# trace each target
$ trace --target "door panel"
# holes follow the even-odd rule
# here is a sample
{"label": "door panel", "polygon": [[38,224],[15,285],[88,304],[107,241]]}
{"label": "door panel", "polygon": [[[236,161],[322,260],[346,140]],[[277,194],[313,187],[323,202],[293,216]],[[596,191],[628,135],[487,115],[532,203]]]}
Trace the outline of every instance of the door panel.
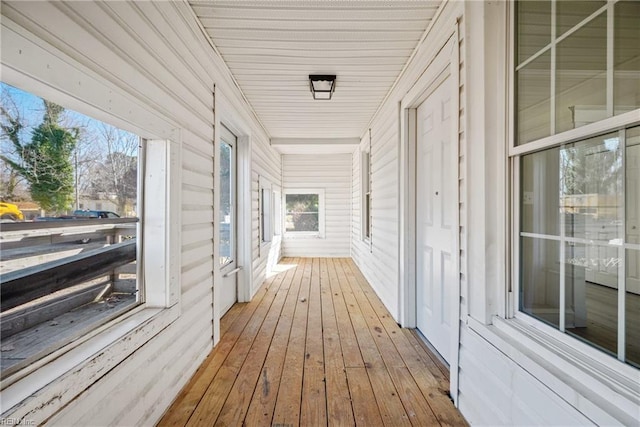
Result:
{"label": "door panel", "polygon": [[220,216],[219,261],[222,279],[220,284],[221,288],[219,292],[221,315],[225,313],[237,300],[237,194],[237,139],[227,128],[222,127],[219,155],[220,159]]}
{"label": "door panel", "polygon": [[450,325],[452,288],[456,286],[457,270],[454,253],[456,234],[454,227],[457,210],[457,161],[452,139],[452,124],[450,111],[451,99],[451,79],[447,78],[423,103],[417,111],[416,223],[416,240],[417,260],[421,260],[416,267],[417,317],[417,327],[447,362],[450,356]]}

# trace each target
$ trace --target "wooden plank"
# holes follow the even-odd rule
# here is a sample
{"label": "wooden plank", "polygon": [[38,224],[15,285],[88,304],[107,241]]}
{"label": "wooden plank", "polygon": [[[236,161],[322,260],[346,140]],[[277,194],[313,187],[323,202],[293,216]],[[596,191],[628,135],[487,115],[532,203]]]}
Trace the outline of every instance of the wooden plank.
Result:
{"label": "wooden plank", "polygon": [[344,297],[344,293],[340,285],[340,278],[338,277],[335,260],[332,259],[328,261],[331,290],[333,295],[333,302],[335,311],[343,357],[344,367],[364,367],[364,363],[353,328],[347,307]]}
{"label": "wooden plank", "polygon": [[[444,377],[440,361],[434,361],[435,357],[430,355],[416,340],[411,331],[398,327],[398,325],[379,315],[378,318],[385,323],[385,328],[390,331],[390,335],[400,350],[401,355],[414,379],[441,424],[446,425],[463,425],[467,423],[452,404],[449,394],[449,380]],[[364,278],[352,261],[347,261],[347,265],[362,288],[371,290]],[[386,309],[380,309],[384,316],[388,316]],[[373,296],[369,293],[369,301],[374,300]]]}
{"label": "wooden plank", "polygon": [[51,261],[43,264],[4,274],[1,279],[0,296],[0,305],[2,312],[25,303],[97,277],[107,272],[111,272],[116,267],[134,261],[136,257],[136,241],[121,243],[79,254],[61,260]]}
{"label": "wooden plank", "polygon": [[217,373],[240,337],[251,317],[266,295],[266,286],[262,286],[251,301],[243,306],[241,313],[238,318],[229,328],[213,351],[209,354],[201,366],[176,398],[159,423],[159,426],[185,426],[197,406]]}
{"label": "wooden plank", "polygon": [[[322,258],[320,266],[320,278],[323,331],[323,342],[325,358],[325,369],[327,412],[328,425],[335,425],[346,426],[355,424],[348,387],[340,338],[336,315],[333,305],[333,296],[331,286],[332,276],[329,272],[329,262]],[[333,280],[338,281],[334,269]]]}
{"label": "wooden plank", "polygon": [[[435,378],[428,366],[433,361],[408,330],[399,328],[388,312],[378,305],[377,299],[350,260],[340,259],[285,259],[290,263],[297,263],[298,267],[280,274],[287,276],[280,282],[269,282],[258,307],[252,311],[246,310],[252,303],[242,306],[220,343],[225,344],[227,335],[235,333],[233,348],[224,350],[224,359],[206,361],[218,365],[216,373],[205,386],[199,385],[202,400],[183,421],[193,425],[205,424],[262,426],[285,425],[388,425],[467,425],[448,397],[448,388]],[[349,358],[344,348],[350,348],[358,357]],[[165,425],[171,411],[159,424]],[[220,345],[211,354],[216,355]],[[353,362],[360,366],[347,366]]]}
{"label": "wooden plank", "polygon": [[366,321],[360,310],[357,299],[352,291],[350,286],[342,264],[340,260],[335,261],[340,284],[348,310],[351,321],[356,337],[359,349],[365,364],[366,368],[383,368],[386,367],[370,332]]}
{"label": "wooden plank", "polygon": [[[366,319],[360,308],[368,302],[357,299],[364,297],[356,286],[350,286],[355,279],[344,259],[337,259],[339,275],[342,279],[340,283],[343,290],[347,290],[345,297],[349,307],[349,311],[370,382],[384,425],[410,425],[409,419],[399,398],[381,354],[373,337],[371,328]],[[397,364],[397,360],[391,360],[393,365]],[[382,335],[382,329],[378,327],[380,335]],[[396,352],[395,358],[399,359]]]}
{"label": "wooden plank", "polygon": [[368,426],[380,426],[384,424],[378,408],[373,390],[370,383],[368,375],[365,368],[355,368],[347,367],[346,370],[348,381],[349,390],[352,397],[352,404],[354,413],[354,417],[357,425]]}
{"label": "wooden plank", "polygon": [[367,297],[372,307],[377,314],[380,321],[389,335],[399,353],[404,363],[414,371],[427,368],[430,375],[423,378],[437,379],[437,383],[431,384],[435,387],[439,386],[448,390],[449,384],[448,370],[442,365],[440,361],[429,356],[429,352],[425,352],[423,346],[416,347],[417,343],[411,334],[407,334],[408,330],[400,327],[390,315],[388,311],[381,301],[374,292],[360,271],[351,260],[349,266],[362,290]]}
{"label": "wooden plank", "polygon": [[[354,266],[352,261],[348,259],[342,259],[340,262],[344,270],[347,279],[346,284],[350,286],[351,291],[356,299],[363,317],[368,325],[369,331],[384,362],[387,367],[400,367],[404,366],[404,362],[390,337],[391,334],[385,329],[378,315],[373,308],[359,281],[360,278],[354,274]],[[385,309],[386,314],[382,316],[389,317]]]}
{"label": "wooden plank", "polygon": [[5,378],[25,366],[47,355],[95,329],[97,325],[101,325],[121,315],[136,305],[136,297],[122,295],[108,303],[102,301],[84,305],[41,324],[2,340],[2,378]]}
{"label": "wooden plank", "polygon": [[[272,423],[283,425],[298,425],[299,423],[302,389],[306,336],[306,327],[297,327],[292,329],[288,343],[285,361],[286,367],[283,371]],[[311,263],[309,259],[304,259],[301,263],[303,267],[303,273],[299,295],[295,309],[293,324],[298,326],[307,324],[309,291],[311,279]]]}
{"label": "wooden plank", "polygon": [[345,368],[337,368],[333,366],[326,366],[325,370],[326,386],[327,414],[328,426],[344,426],[355,425],[355,419],[351,401],[352,400],[347,379],[347,374]]}
{"label": "wooden plank", "polygon": [[389,373],[398,392],[398,395],[401,400],[412,425],[416,426],[433,425],[438,425],[439,423],[431,408],[422,395],[420,390],[407,368],[396,368],[389,368]]}
{"label": "wooden plank", "polygon": [[279,286],[266,286],[266,294],[250,319],[239,338],[229,353],[225,361],[204,394],[201,400],[195,409],[187,424],[197,426],[210,423],[218,417],[232,387],[265,318],[269,308],[276,296]]}
{"label": "wooden plank", "polygon": [[301,425],[326,425],[327,421],[326,408],[326,396],[324,372],[325,359],[323,345],[322,310],[321,303],[319,258],[313,258],[312,263],[311,280],[310,284],[306,342],[304,368],[304,375],[300,421]]}
{"label": "wooden plank", "polygon": [[[287,271],[287,275],[293,275],[286,300],[264,364],[262,368],[261,379],[257,385],[245,419],[245,426],[269,426],[273,417],[283,369],[287,346],[293,323],[293,319],[299,292],[303,269],[301,267]],[[288,259],[284,262],[292,261],[295,265],[300,261],[297,259]]]}
{"label": "wooden plank", "polygon": [[[244,419],[262,371],[262,367],[266,357],[287,296],[287,292],[278,292],[268,308],[268,312],[252,345],[246,357],[216,421],[215,425],[223,426],[240,425]],[[279,290],[287,275],[276,275],[277,279],[273,281],[271,286]]]}

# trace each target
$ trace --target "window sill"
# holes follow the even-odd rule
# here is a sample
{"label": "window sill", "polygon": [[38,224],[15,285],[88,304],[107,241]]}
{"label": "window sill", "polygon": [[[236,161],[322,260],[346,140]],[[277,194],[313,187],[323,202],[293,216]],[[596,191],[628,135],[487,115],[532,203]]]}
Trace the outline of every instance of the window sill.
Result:
{"label": "window sill", "polygon": [[542,324],[530,323],[521,318],[507,319],[493,317],[493,325],[484,325],[470,317],[468,326],[522,368],[572,406],[599,425],[617,424],[634,425],[640,415],[640,371],[590,347]]}
{"label": "window sill", "polygon": [[5,417],[28,420],[40,424],[71,401],[178,318],[181,307],[177,304],[167,309],[140,307],[96,330],[94,335],[88,337],[82,342],[68,345],[6,379],[2,384],[0,413]]}

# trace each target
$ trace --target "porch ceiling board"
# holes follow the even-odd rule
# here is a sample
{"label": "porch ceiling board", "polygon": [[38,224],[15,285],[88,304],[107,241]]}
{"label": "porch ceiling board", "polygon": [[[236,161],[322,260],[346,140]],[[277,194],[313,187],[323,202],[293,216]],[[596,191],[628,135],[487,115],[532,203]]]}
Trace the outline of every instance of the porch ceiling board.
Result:
{"label": "porch ceiling board", "polygon": [[[249,1],[193,0],[190,4],[212,42],[216,46],[249,102],[272,138],[331,138],[360,137],[377,109],[395,82],[440,6],[441,0],[408,1],[402,0],[348,1]],[[331,101],[314,101],[309,90],[308,74],[337,74],[335,93]]]}

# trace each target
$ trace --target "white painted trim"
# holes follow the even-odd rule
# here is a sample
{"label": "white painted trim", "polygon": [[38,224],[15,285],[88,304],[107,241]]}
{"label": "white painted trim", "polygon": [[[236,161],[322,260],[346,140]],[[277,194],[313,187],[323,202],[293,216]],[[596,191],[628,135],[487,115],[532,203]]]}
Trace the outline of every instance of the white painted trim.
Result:
{"label": "white painted trim", "polygon": [[484,325],[471,317],[468,326],[472,330],[554,393],[596,424],[611,425],[618,423],[622,425],[635,425],[640,415],[640,384],[637,369],[618,361],[583,342],[571,338],[552,327],[520,313],[515,319],[506,320],[499,317],[494,317],[491,325]]}
{"label": "white painted trim", "polygon": [[460,173],[459,169],[460,149],[459,125],[460,87],[460,48],[459,44],[460,36],[460,18],[457,18],[455,24],[454,41],[452,46],[453,52],[451,56],[451,77],[453,81],[453,90],[451,113],[452,120],[455,120],[456,125],[452,127],[452,142],[454,143],[456,164],[455,185],[456,189],[455,196],[456,213],[455,218],[454,225],[457,237],[454,241],[455,265],[459,268],[456,275],[457,279],[456,287],[452,290],[451,302],[451,311],[453,319],[450,344],[452,350],[450,364],[450,393],[455,406],[458,407],[459,383],[460,345],[461,291],[460,270],[461,272],[460,245],[461,234],[460,231]]}
{"label": "white painted trim", "polygon": [[567,144],[602,134],[618,130],[627,127],[632,127],[640,123],[640,109],[637,109],[596,122],[534,141],[510,148],[509,156],[516,156],[536,151],[542,150],[563,144]]}
{"label": "white painted trim", "polygon": [[326,208],[325,197],[325,189],[321,188],[309,189],[311,188],[300,188],[286,187],[282,193],[282,207],[283,213],[282,217],[284,225],[286,214],[286,195],[291,194],[318,194],[319,204],[319,209],[318,213],[319,217],[319,232],[286,231],[286,226],[283,225],[282,231],[284,238],[288,239],[309,238],[316,238],[325,239],[325,212]]}
{"label": "white painted trim", "polygon": [[348,145],[352,150],[360,144],[360,138],[271,138],[271,144],[275,149],[279,145],[300,145],[298,144],[307,145]]}
{"label": "white painted trim", "polygon": [[253,294],[253,270],[252,245],[253,241],[251,232],[252,224],[252,185],[251,180],[252,166],[252,138],[246,134],[238,137],[237,158],[237,177],[238,181],[237,190],[238,227],[237,231],[238,249],[237,247],[238,266],[244,267],[238,274],[238,302],[246,302],[250,301]]}
{"label": "white painted trim", "polygon": [[147,140],[145,150],[145,183],[143,213],[143,262],[145,285],[145,299],[147,307],[169,307],[179,302],[180,292],[180,253],[181,229],[175,225],[181,223],[181,157],[179,144],[166,140]]}
{"label": "white painted trim", "polygon": [[[454,43],[452,34],[436,56],[428,66],[425,72],[418,79],[402,100],[400,107],[400,199],[399,208],[400,230],[399,258],[401,261],[399,267],[399,318],[402,325],[406,327],[416,327],[415,286],[415,220],[415,143],[417,137],[415,129],[415,111],[422,102],[436,89],[439,84],[453,73],[450,52]],[[459,117],[458,110],[451,117]],[[459,266],[459,260],[454,264]],[[456,179],[460,174],[456,173]],[[459,250],[457,256],[459,258]]]}
{"label": "white painted trim", "polygon": [[[238,302],[246,302],[250,300],[253,293],[253,262],[251,248],[252,238],[251,234],[252,216],[252,190],[251,183],[252,161],[252,133],[250,125],[234,107],[230,99],[218,88],[215,95],[215,129],[219,129],[223,125],[236,136],[237,174],[237,240],[238,244],[237,251],[237,266],[243,267],[237,275],[237,290]],[[214,138],[215,153],[218,152],[220,141],[220,132],[215,132]],[[220,320],[220,308],[214,303],[214,324]],[[219,215],[219,201],[214,197],[214,212],[214,217]],[[214,299],[216,295],[215,284],[220,283],[221,277],[218,272],[218,277],[214,276]],[[214,185],[214,193],[219,194],[220,182]],[[219,160],[214,160],[214,170],[219,170]],[[219,218],[215,218],[215,229],[218,229]],[[218,253],[216,258],[216,262],[220,258]],[[216,263],[214,270],[219,270]],[[216,241],[219,241],[219,233]]]}
{"label": "white painted trim", "polygon": [[[9,385],[3,383],[2,398],[0,402],[2,415],[11,412],[11,418],[34,421],[36,425],[42,424],[50,417],[81,394],[99,378],[121,363],[138,349],[178,318],[180,314],[180,306],[176,305],[169,309],[143,309],[125,318],[120,318],[103,328],[94,336],[62,354],[34,372]],[[49,402],[45,406],[41,402]]]}

